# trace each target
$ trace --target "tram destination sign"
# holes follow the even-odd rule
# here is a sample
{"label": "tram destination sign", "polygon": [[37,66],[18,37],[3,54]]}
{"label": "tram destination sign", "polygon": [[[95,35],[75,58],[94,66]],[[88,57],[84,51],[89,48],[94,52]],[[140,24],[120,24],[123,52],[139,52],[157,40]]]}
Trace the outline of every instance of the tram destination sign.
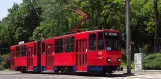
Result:
{"label": "tram destination sign", "polygon": [[117,36],[117,33],[111,33],[105,32],[105,35],[112,36]]}

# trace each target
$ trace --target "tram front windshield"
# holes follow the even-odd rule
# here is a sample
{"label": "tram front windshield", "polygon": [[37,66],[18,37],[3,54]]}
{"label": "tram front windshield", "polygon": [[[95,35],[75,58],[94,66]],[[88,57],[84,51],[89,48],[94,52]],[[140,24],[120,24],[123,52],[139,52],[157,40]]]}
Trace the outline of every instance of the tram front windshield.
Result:
{"label": "tram front windshield", "polygon": [[104,32],[104,38],[106,50],[119,50],[119,34],[118,33],[114,33]]}

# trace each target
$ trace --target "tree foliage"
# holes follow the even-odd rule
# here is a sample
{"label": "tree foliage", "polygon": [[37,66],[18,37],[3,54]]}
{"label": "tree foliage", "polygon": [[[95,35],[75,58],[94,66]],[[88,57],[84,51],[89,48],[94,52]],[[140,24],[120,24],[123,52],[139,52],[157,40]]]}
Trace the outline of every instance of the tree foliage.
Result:
{"label": "tree foliage", "polygon": [[[69,10],[66,10],[66,8],[79,9],[83,10],[84,12],[88,14],[88,20],[86,20],[86,23],[81,24],[81,29],[87,30],[102,29],[114,29],[119,30],[123,33],[125,33],[125,5],[124,0],[23,0],[23,3],[19,4],[15,3],[14,4],[8,11],[9,13],[7,17],[3,18],[0,22],[0,43],[1,47],[4,46],[9,46],[15,44],[16,44],[20,41],[28,41],[39,40],[56,36],[63,35],[70,33],[73,28],[76,27],[82,17],[82,16],[73,12]],[[151,51],[153,50],[148,48],[152,48],[154,37],[154,14],[153,16],[154,11],[153,0],[131,0],[131,11],[130,9],[131,17],[131,21],[130,25],[131,27],[132,43],[133,51],[131,52],[138,52],[139,48],[140,47],[145,48],[147,52],[147,50]],[[161,4],[161,0],[159,0],[158,3],[159,17],[161,17]]]}
{"label": "tree foliage", "polygon": [[6,18],[2,19],[1,28],[2,26],[1,32],[2,30],[1,35],[2,38],[0,39],[3,41],[0,41],[4,44],[10,45],[15,44],[20,41],[29,41],[29,37],[31,37],[34,29],[39,26],[40,20],[40,16],[42,12],[41,7],[38,6],[38,2],[31,0],[24,0],[24,2],[23,3],[19,5],[20,4],[14,3],[14,4],[12,8],[8,9],[9,14],[8,15]]}

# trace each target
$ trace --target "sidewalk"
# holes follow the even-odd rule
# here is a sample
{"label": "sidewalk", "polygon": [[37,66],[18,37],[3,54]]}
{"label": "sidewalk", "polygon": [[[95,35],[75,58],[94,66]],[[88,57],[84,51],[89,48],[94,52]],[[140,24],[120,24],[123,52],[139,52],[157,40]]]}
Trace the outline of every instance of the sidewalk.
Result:
{"label": "sidewalk", "polygon": [[6,75],[17,74],[21,72],[16,71],[4,70],[2,71],[0,71],[0,75]]}
{"label": "sidewalk", "polygon": [[[131,72],[135,74],[133,75],[139,75],[142,74],[140,75],[145,74],[161,74],[161,70],[138,70],[132,69]],[[127,69],[122,70],[124,71],[118,71],[121,73],[126,73],[127,71]],[[117,74],[117,71],[116,72]]]}

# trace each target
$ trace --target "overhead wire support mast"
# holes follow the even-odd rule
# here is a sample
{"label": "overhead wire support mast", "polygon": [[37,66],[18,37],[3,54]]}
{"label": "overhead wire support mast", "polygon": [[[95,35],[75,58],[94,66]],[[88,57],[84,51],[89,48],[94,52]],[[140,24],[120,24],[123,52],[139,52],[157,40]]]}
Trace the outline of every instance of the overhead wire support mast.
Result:
{"label": "overhead wire support mast", "polygon": [[[87,19],[88,17],[88,15],[81,10],[79,9],[75,10],[70,8],[65,8],[65,9],[74,11],[74,12],[83,16],[83,17],[80,21],[76,28],[72,29],[72,33],[73,31],[75,33],[79,31],[78,28],[79,27],[80,27],[83,21]],[[85,21],[85,22],[86,22],[87,21]]]}
{"label": "overhead wire support mast", "polygon": [[130,0],[126,0],[125,3],[126,7],[125,8],[126,11],[125,16],[126,22],[125,20],[126,24],[126,46],[127,60],[127,73],[125,74],[129,75],[133,74],[131,72],[131,40],[130,27]]}

